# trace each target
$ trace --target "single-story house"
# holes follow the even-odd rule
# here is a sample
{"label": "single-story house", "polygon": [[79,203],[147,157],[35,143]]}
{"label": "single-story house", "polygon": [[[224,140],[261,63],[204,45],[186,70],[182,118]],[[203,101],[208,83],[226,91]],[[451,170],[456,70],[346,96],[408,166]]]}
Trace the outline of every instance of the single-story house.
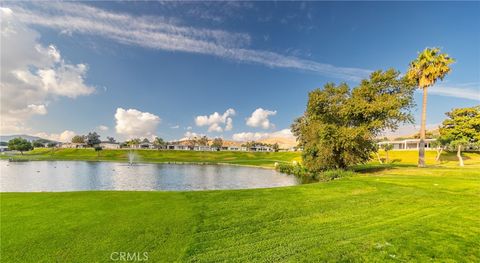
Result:
{"label": "single-story house", "polygon": [[[393,146],[393,150],[410,150],[419,149],[420,143],[420,139],[405,139],[407,140],[391,141],[383,141],[378,143],[379,146],[387,144],[392,144]],[[436,141],[436,139],[425,139],[425,149],[433,149],[432,143]]]}
{"label": "single-story house", "polygon": [[98,145],[103,149],[120,149],[120,144],[116,142],[112,142],[106,141],[104,142],[102,142]]}
{"label": "single-story house", "polygon": [[250,151],[259,152],[271,152],[274,150],[271,147],[262,145],[256,145],[254,146],[249,148]]}
{"label": "single-story house", "polygon": [[62,143],[61,146],[61,148],[88,148],[88,145],[85,143]]}

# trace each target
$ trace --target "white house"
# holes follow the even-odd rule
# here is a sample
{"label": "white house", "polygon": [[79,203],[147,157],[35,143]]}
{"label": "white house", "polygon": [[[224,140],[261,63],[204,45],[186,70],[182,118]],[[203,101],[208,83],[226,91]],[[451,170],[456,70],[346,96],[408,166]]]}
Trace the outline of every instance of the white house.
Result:
{"label": "white house", "polygon": [[88,148],[88,145],[85,143],[62,143],[61,146],[61,148]]}
{"label": "white house", "polygon": [[[379,146],[387,144],[389,144],[393,145],[393,150],[410,150],[419,149],[420,143],[420,139],[405,139],[407,140],[389,141],[383,141],[378,143]],[[432,143],[436,141],[436,139],[425,139],[425,149],[433,149]]]}
{"label": "white house", "polygon": [[114,142],[104,141],[106,142],[102,142],[98,145],[103,149],[120,149],[120,144],[115,142]]}

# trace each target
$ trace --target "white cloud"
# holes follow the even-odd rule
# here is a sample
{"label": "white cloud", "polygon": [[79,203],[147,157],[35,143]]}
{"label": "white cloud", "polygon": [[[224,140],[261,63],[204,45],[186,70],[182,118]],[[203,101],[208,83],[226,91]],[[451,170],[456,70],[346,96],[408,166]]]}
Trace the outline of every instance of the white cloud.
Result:
{"label": "white cloud", "polygon": [[246,124],[251,127],[260,127],[264,129],[268,129],[275,126],[269,121],[268,117],[276,115],[276,111],[265,110],[261,108],[257,108],[252,114],[246,121]]}
{"label": "white cloud", "polygon": [[202,134],[194,132],[192,132],[188,131],[184,133],[184,137],[181,139],[179,140],[187,140],[195,138],[199,138],[205,136],[205,134]]}
{"label": "white cloud", "polygon": [[287,68],[313,72],[328,76],[351,80],[359,80],[367,76],[372,71],[356,68],[340,67],[287,55],[261,50],[248,49],[251,37],[247,34],[191,27],[179,25],[164,17],[135,16],[124,13],[116,13],[78,3],[59,2],[43,2],[41,3],[29,3],[28,8],[24,5],[11,3],[13,9],[23,22],[56,29],[62,32],[76,33],[100,36],[124,44],[169,51],[177,51],[211,55],[244,63],[253,63],[275,68]]}
{"label": "white cloud", "polygon": [[109,127],[104,125],[100,125],[96,128],[100,131],[108,131],[109,129]]}
{"label": "white cloud", "polygon": [[[236,114],[234,109],[230,108],[229,108],[221,115],[217,112],[215,112],[209,116],[205,115],[196,117],[195,120],[196,125],[201,127],[202,126],[209,126],[208,131],[211,132],[217,132],[228,131],[232,129],[233,127],[233,121],[231,117],[235,115]],[[220,125],[225,124],[224,128]]]}
{"label": "white cloud", "polygon": [[34,115],[44,115],[48,112],[47,107],[50,101],[62,97],[73,98],[93,93],[95,89],[85,84],[84,80],[87,69],[86,64],[69,64],[63,60],[60,52],[54,45],[44,46],[38,41],[40,37],[39,33],[18,20],[17,14],[9,8],[2,7],[0,11],[2,15],[1,32],[1,81],[0,86],[1,122],[0,133],[8,133],[29,130],[25,122]]}
{"label": "white cloud", "polygon": [[49,134],[44,132],[37,133],[34,135],[42,138],[51,140],[55,141],[64,142],[70,142],[71,140],[76,134],[75,132],[68,130],[66,130],[59,134],[55,133],[53,133]]}
{"label": "white cloud", "polygon": [[175,125],[170,127],[172,129],[177,129],[181,127],[179,125]]}
{"label": "white cloud", "polygon": [[237,133],[233,134],[232,139],[236,141],[255,141],[267,139],[272,138],[278,138],[295,139],[294,135],[291,133],[290,129],[283,129],[278,131],[269,133],[267,132],[247,132]]}
{"label": "white cloud", "polygon": [[157,127],[161,121],[159,117],[151,113],[147,112],[142,112],[138,110],[134,109],[130,109],[126,110],[122,108],[117,108],[115,115],[116,125],[116,131],[118,134],[126,136],[128,138],[135,138],[139,137],[144,138],[150,138],[154,136],[156,131]]}
{"label": "white cloud", "polygon": [[450,97],[455,97],[464,99],[480,101],[480,83],[466,83],[463,84],[438,85],[428,89],[428,93],[431,94]]}

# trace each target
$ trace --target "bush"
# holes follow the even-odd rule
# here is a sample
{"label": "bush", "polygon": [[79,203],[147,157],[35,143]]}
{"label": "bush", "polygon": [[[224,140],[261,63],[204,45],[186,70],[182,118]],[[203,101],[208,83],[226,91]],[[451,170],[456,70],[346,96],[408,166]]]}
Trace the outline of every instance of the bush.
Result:
{"label": "bush", "polygon": [[[279,164],[276,166],[276,170],[282,173],[293,175],[298,177],[307,182],[312,180],[317,181],[328,181],[340,178],[352,176],[356,174],[354,171],[337,169],[333,170],[328,170],[318,173],[314,173],[310,172],[307,168],[299,164],[287,164]],[[310,180],[304,180],[308,178]]]}
{"label": "bush", "polygon": [[311,175],[307,169],[303,166],[298,164],[288,164],[282,163],[284,164],[278,164],[276,167],[277,171],[278,171],[282,173],[294,175],[298,177],[311,177]]}

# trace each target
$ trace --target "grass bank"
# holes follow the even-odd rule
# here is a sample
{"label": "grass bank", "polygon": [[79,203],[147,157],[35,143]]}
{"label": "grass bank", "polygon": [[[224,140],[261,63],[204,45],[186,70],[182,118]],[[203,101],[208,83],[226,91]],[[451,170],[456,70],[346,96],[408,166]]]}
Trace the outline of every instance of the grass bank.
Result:
{"label": "grass bank", "polygon": [[204,262],[234,260],[242,262],[249,261],[350,261],[354,262],[407,261],[423,262],[430,261],[480,262],[480,165],[469,168],[436,168],[420,169],[413,167],[395,168],[329,182],[273,189],[191,192],[82,192],[60,193],[1,193],[1,253],[3,262],[109,262],[111,253],[116,251],[135,252],[148,252],[150,262],[191,261]]}
{"label": "grass bank", "polygon": [[[269,167],[273,167],[275,162],[291,162],[301,160],[300,153],[296,152],[235,152],[231,151],[211,152],[189,151],[139,150],[135,150],[136,161],[141,162],[164,163],[170,162],[187,163],[207,163],[211,164],[218,163]],[[129,150],[103,150],[98,153],[91,149],[55,149],[41,148],[24,153],[24,155],[16,154],[12,156],[4,155],[0,157],[4,159],[8,158],[34,160],[74,160],[97,161],[116,161],[127,162],[128,158]]]}
{"label": "grass bank", "polygon": [[[275,162],[284,163],[301,162],[301,152],[238,152],[228,151],[214,152],[184,151],[134,150],[137,161],[141,162],[164,163],[168,162],[189,163],[207,163],[212,164],[219,163],[268,167],[273,167]],[[26,152],[22,155],[18,154],[10,155],[0,155],[0,159],[6,159],[11,158],[15,159],[38,160],[73,160],[96,161],[112,161],[127,162],[129,150],[103,150],[98,153],[91,149],[58,149],[41,148]],[[428,165],[453,167],[458,165],[458,161],[455,152],[443,152],[439,163],[435,161],[436,151],[426,151],[426,161]],[[418,159],[418,151],[389,151],[389,158],[390,162],[396,165],[401,164],[416,164]],[[465,152],[463,154],[466,166],[471,165],[480,164],[480,152]],[[378,164],[376,156],[372,156],[371,164]],[[380,158],[385,159],[386,155],[384,151],[380,151]]]}

